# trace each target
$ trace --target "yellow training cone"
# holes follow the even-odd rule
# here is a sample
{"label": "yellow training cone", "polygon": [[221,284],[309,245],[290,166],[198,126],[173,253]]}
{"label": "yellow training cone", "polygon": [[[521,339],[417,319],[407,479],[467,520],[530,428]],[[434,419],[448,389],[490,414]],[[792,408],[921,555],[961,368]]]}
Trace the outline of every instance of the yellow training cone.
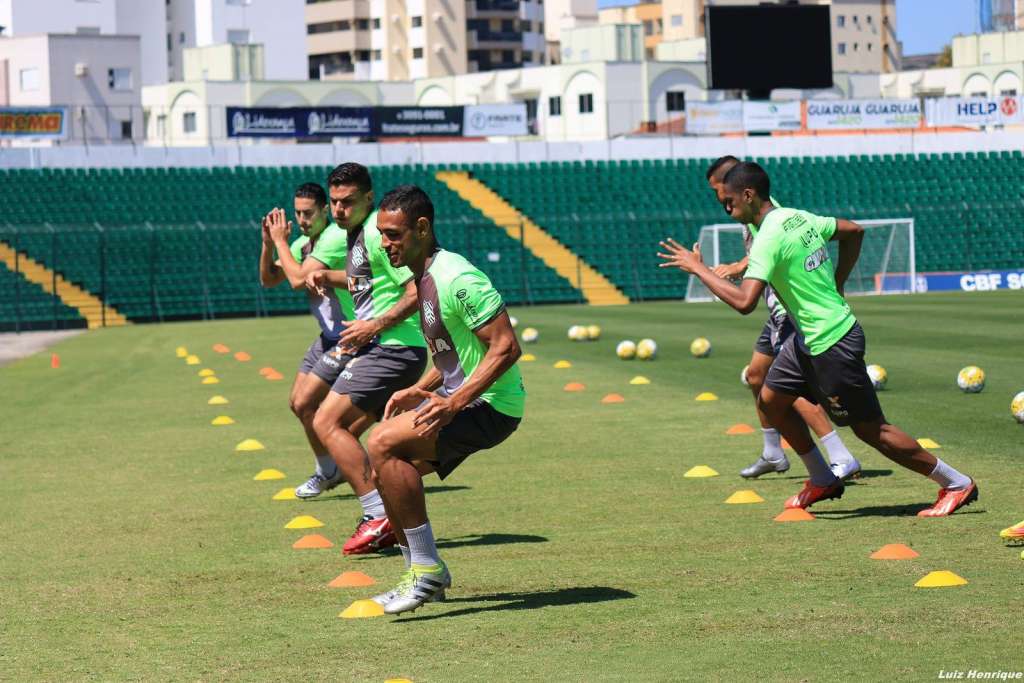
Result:
{"label": "yellow training cone", "polygon": [[296,500],[297,498],[294,489],[289,487],[282,489],[271,498],[275,501]]}
{"label": "yellow training cone", "polygon": [[709,466],[700,465],[692,468],[686,472],[683,476],[689,478],[701,478],[718,476],[720,474]]}
{"label": "yellow training cone", "polygon": [[200,364],[200,360],[198,356],[194,355],[188,355],[186,358],[186,365],[196,365]]}
{"label": "yellow training cone", "polygon": [[283,479],[286,475],[281,471],[274,469],[263,469],[254,476],[253,480],[257,481],[276,480]]}
{"label": "yellow training cone", "polygon": [[915,583],[915,587],[925,588],[946,587],[966,585],[969,581],[950,571],[943,570],[931,572]]}
{"label": "yellow training cone", "polygon": [[412,679],[402,678],[391,678],[385,680],[384,683],[413,683]]}
{"label": "yellow training cone", "polygon": [[222,416],[217,417],[211,421],[211,424],[217,426],[230,425],[236,423],[233,419],[228,416]]}
{"label": "yellow training cone", "polygon": [[262,443],[254,439],[245,439],[236,446],[235,451],[250,451],[263,450],[264,448]]}
{"label": "yellow training cone", "polygon": [[384,614],[383,606],[370,599],[354,601],[349,607],[339,614],[339,617],[348,619],[359,618],[365,618],[381,616]]}
{"label": "yellow training cone", "polygon": [[725,504],[751,504],[764,502],[764,499],[753,490],[739,490],[734,493],[725,500]]}
{"label": "yellow training cone", "polygon": [[209,368],[204,368],[198,372],[198,377],[207,377],[215,375],[215,371]]}
{"label": "yellow training cone", "polygon": [[922,448],[931,449],[939,449],[941,448],[940,444],[929,438],[922,438],[917,440],[919,444]]}
{"label": "yellow training cone", "polygon": [[215,395],[208,400],[208,405],[224,405],[229,403],[228,399],[224,397],[219,395]]}
{"label": "yellow training cone", "polygon": [[703,392],[697,396],[695,400],[700,401],[714,401],[718,400],[718,396],[713,393],[709,392]]}
{"label": "yellow training cone", "polygon": [[554,363],[553,367],[557,369],[565,369],[573,367],[570,362],[566,360],[560,360]]}
{"label": "yellow training cone", "polygon": [[628,382],[632,385],[647,385],[651,383],[649,379],[643,376],[637,376],[633,378]]}
{"label": "yellow training cone", "polygon": [[521,356],[519,360],[523,362],[532,362],[536,360],[536,356],[530,353],[526,353]]}
{"label": "yellow training cone", "polygon": [[220,380],[214,376],[210,376],[204,378],[201,383],[205,385],[218,384]]}
{"label": "yellow training cone", "polygon": [[324,526],[323,522],[309,515],[302,515],[294,518],[288,523],[285,526],[286,529],[301,529],[318,528]]}
{"label": "yellow training cone", "polygon": [[182,346],[176,347],[176,356],[179,358],[185,358],[189,355],[186,347]]}

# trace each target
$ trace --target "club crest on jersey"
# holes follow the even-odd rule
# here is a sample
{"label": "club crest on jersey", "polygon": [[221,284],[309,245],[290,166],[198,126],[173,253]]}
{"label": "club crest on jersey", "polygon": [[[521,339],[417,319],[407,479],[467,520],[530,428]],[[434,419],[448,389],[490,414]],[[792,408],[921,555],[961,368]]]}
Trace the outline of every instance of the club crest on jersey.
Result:
{"label": "club crest on jersey", "polygon": [[361,266],[365,262],[365,258],[363,250],[361,247],[357,246],[358,247],[353,248],[351,257],[353,266]]}
{"label": "club crest on jersey", "polygon": [[428,325],[433,326],[436,322],[435,312],[431,301],[425,300],[422,306],[422,313],[424,319]]}

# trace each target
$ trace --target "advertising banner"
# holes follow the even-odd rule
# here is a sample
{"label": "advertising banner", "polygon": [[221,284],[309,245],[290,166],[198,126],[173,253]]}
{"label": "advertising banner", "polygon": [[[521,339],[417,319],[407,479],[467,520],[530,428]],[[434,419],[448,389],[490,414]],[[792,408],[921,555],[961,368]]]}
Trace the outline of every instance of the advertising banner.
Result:
{"label": "advertising banner", "polygon": [[305,118],[307,136],[350,137],[367,137],[372,135],[372,108],[342,107],[321,107],[308,109]]}
{"label": "advertising banner", "polygon": [[468,137],[509,136],[528,135],[527,107],[525,103],[469,105],[464,108],[463,127],[463,136]]}
{"label": "advertising banner", "polygon": [[18,108],[0,107],[0,138],[65,139],[68,134],[68,110],[64,107],[29,108]]}
{"label": "advertising banner", "polygon": [[926,120],[930,126],[973,126],[1019,124],[1024,123],[1020,96],[1014,95],[991,98],[978,97],[972,98],[931,98],[926,100]]}
{"label": "advertising banner", "polygon": [[873,99],[871,100],[807,100],[807,125],[809,130],[891,129],[914,128],[920,125],[922,114],[920,99]]}
{"label": "advertising banner", "polygon": [[686,121],[686,132],[695,135],[716,135],[724,133],[732,133],[743,132],[743,103],[737,100],[718,102],[687,102]]}
{"label": "advertising banner", "polygon": [[458,137],[463,135],[463,126],[464,106],[449,106],[447,107],[374,107],[375,120],[374,125],[374,135],[378,137],[425,137],[429,136],[450,137]]}
{"label": "advertising banner", "polygon": [[757,101],[744,101],[742,115],[743,126],[746,131],[756,131],[799,130],[801,123],[800,101],[779,102]]}
{"label": "advertising banner", "polygon": [[[931,272],[917,273],[915,290],[919,292],[934,291],[955,291],[978,292],[1002,290],[1024,290],[1024,266],[1017,269],[993,271]],[[908,273],[891,273],[884,276],[876,275],[876,288],[878,292],[906,291]]]}
{"label": "advertising banner", "polygon": [[251,108],[227,107],[227,131],[229,137],[276,137],[283,138],[372,136],[372,109],[355,107],[277,108]]}

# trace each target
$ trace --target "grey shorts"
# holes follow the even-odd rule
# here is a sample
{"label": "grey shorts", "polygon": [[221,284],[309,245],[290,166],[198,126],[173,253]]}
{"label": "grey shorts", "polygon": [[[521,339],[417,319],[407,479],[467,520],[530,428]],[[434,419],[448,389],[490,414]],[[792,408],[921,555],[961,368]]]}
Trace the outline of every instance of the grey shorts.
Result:
{"label": "grey shorts", "polygon": [[359,350],[348,362],[333,383],[332,392],[348,396],[357,408],[380,419],[387,402],[396,391],[410,387],[422,377],[427,363],[427,352],[426,348],[386,345],[370,343]]}
{"label": "grey shorts", "polygon": [[795,333],[795,328],[787,315],[781,324],[775,322],[771,317],[766,321],[761,333],[754,345],[754,350],[761,354],[771,356],[777,356],[786,340]]}
{"label": "grey shorts", "polygon": [[305,374],[313,374],[321,379],[328,385],[333,385],[344,367],[352,357],[342,353],[337,347],[337,340],[330,340],[322,335],[310,345],[301,362],[298,371]]}
{"label": "grey shorts", "polygon": [[866,343],[863,331],[858,323],[847,334],[822,354],[812,357],[798,334],[792,335],[783,346],[767,375],[765,384],[775,391],[803,397],[822,406],[836,425],[843,426],[872,421],[883,415],[875,390],[867,373],[864,358]]}
{"label": "grey shorts", "polygon": [[485,401],[478,399],[457,414],[452,422],[442,428],[438,436],[436,455],[437,459],[433,463],[439,478],[443,480],[467,458],[477,451],[493,448],[509,437],[519,426],[521,418],[512,417],[498,411]]}

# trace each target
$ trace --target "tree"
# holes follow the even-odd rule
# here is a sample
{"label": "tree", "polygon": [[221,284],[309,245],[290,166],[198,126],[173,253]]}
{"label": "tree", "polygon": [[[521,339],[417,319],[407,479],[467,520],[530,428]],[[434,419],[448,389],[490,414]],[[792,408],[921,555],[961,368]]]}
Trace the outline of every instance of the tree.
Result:
{"label": "tree", "polygon": [[942,48],[936,63],[936,67],[942,68],[947,67],[951,67],[953,63],[952,60],[952,48],[949,43]]}

